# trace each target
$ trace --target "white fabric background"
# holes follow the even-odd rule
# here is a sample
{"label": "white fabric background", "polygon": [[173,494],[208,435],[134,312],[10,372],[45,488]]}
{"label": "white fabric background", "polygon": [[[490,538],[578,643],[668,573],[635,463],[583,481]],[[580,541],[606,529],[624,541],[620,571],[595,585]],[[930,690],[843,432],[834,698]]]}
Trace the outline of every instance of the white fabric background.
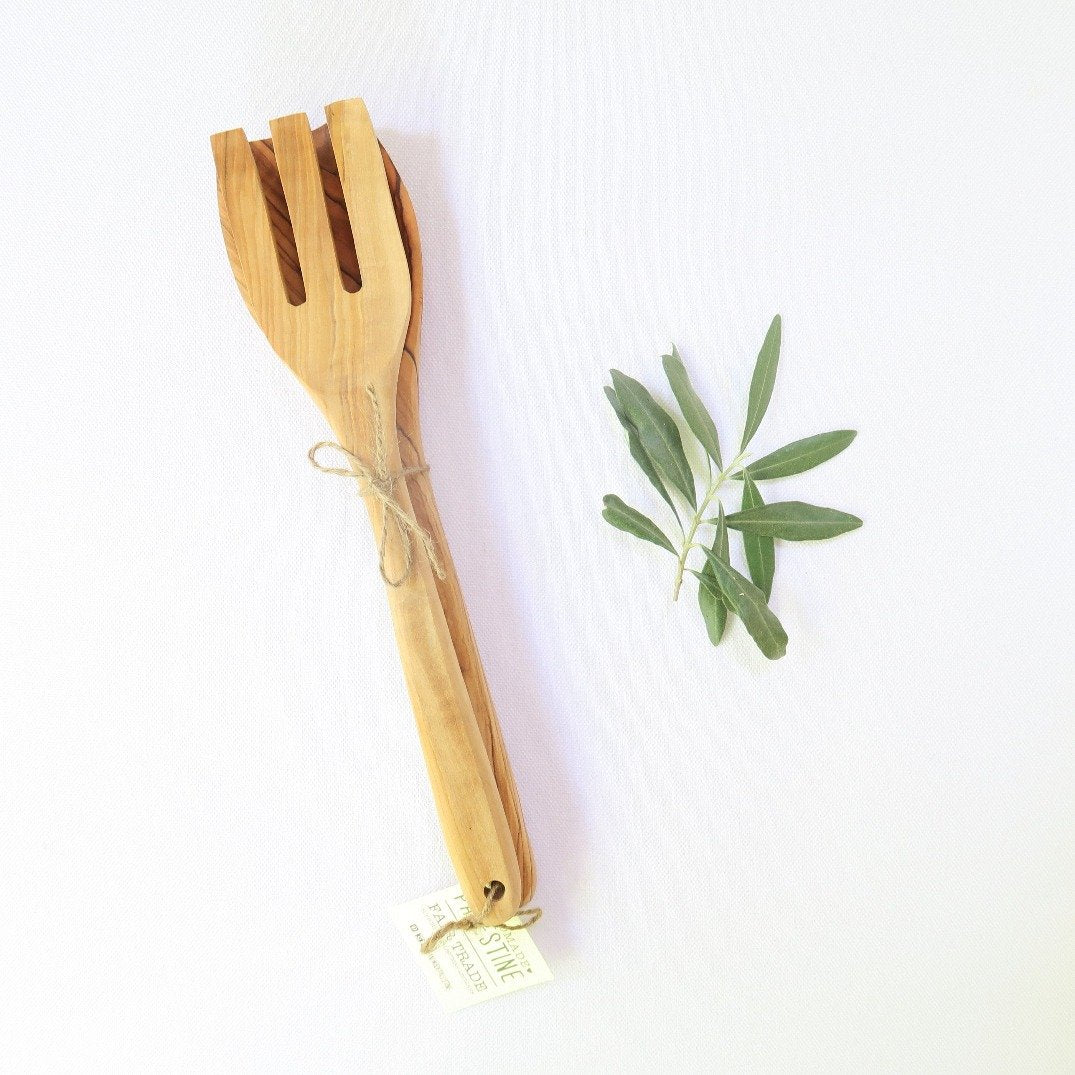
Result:
{"label": "white fabric background", "polygon": [[[1073,1046],[1072,661],[1072,9],[1065,3],[822,4],[192,2],[178,5],[7,4],[2,44],[0,521],[0,1067],[7,1071],[1072,1071]],[[556,983],[451,1017],[442,1015],[388,919],[385,907],[449,883],[361,503],[343,483],[314,474],[303,457],[326,427],[242,308],[219,237],[208,134],[238,125],[261,137],[270,117],[361,94],[414,195],[427,259],[423,419],[437,490],[530,820],[546,917],[535,931]],[[786,660],[765,663],[737,627],[721,650],[709,648],[691,594],[674,607],[662,554],[609,529],[598,515],[609,490],[658,514],[600,392],[610,365],[661,386],[659,355],[675,340],[729,442],[736,437],[756,349],[774,312],[786,321],[781,375],[757,448],[845,425],[861,431],[846,455],[772,492],[843,507],[866,519],[861,532],[824,545],[780,547],[774,606],[792,637]]]}

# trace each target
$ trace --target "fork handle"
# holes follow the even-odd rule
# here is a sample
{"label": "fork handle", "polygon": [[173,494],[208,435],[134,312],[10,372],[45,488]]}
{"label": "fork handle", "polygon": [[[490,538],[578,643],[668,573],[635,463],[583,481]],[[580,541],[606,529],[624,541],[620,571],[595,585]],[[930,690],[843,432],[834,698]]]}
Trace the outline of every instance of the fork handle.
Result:
{"label": "fork handle", "polygon": [[[461,671],[430,563],[417,542],[412,542],[412,571],[399,585],[386,587],[399,651],[441,828],[457,877],[472,911],[482,908],[495,881],[503,885],[503,895],[494,903],[485,921],[491,925],[501,924],[515,915],[521,900],[520,869],[505,810]],[[398,577],[404,562],[398,531],[390,524],[385,549],[385,571],[389,578]],[[382,504],[375,496],[364,497],[376,534],[380,535],[384,524]],[[394,492],[402,510],[414,514],[406,481],[397,482]],[[401,466],[393,434],[389,465],[398,470]],[[395,433],[394,416],[389,427]]]}
{"label": "fork handle", "polygon": [[[445,578],[435,581],[457,658],[505,812],[520,872],[520,901],[525,904],[532,898],[536,882],[533,854],[512,769],[457,574],[437,507],[428,473],[422,472],[411,477],[408,482],[417,520],[433,539],[445,570]],[[421,466],[421,456],[411,459],[408,452],[404,464]]]}

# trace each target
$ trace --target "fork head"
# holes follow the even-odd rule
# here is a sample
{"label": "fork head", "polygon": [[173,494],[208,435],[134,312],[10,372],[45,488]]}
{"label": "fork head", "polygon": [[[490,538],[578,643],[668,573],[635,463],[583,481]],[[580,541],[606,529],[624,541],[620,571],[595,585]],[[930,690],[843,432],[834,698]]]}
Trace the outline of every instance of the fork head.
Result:
{"label": "fork head", "polygon": [[369,441],[368,415],[362,405],[366,385],[376,390],[389,429],[393,429],[395,388],[410,313],[411,280],[380,147],[362,100],[352,99],[327,106],[328,151],[334,156],[348,227],[339,227],[340,207],[334,207],[335,230],[330,221],[325,191],[317,148],[305,113],[270,121],[272,153],[256,152],[240,128],[212,136],[222,229],[236,281],[251,313],[280,357],[287,363],[324,412],[346,448],[360,449]]}

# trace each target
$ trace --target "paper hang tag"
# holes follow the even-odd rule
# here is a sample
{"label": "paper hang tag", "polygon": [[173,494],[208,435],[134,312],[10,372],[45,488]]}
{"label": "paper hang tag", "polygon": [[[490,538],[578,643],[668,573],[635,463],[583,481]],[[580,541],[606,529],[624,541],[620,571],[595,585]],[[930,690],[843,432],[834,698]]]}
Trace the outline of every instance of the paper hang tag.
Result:
{"label": "paper hang tag", "polygon": [[403,904],[392,910],[392,915],[407,944],[421,964],[445,1010],[454,1011],[515,991],[552,980],[552,974],[526,929],[507,930],[494,925],[450,934],[428,955],[421,954],[421,945],[442,923],[468,915],[470,909],[460,887],[454,886]]}

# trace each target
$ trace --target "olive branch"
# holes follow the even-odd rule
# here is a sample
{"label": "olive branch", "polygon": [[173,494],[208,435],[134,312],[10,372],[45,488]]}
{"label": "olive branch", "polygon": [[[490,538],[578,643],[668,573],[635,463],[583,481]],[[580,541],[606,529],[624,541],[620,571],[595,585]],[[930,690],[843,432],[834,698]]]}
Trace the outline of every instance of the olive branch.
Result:
{"label": "olive branch", "polygon": [[[838,430],[799,439],[747,464],[747,448],[765,416],[772,394],[780,355],[781,319],[775,316],[760,350],[751,381],[744,429],[737,455],[724,465],[715,422],[694,389],[676,348],[662,358],[665,372],[685,424],[705,451],[706,474],[696,477],[684,451],[679,425],[640,382],[614,369],[605,392],[627,436],[630,454],[674,515],[680,535],[676,543],[648,517],[612,493],[604,497],[603,517],[614,527],[664,548],[677,558],[672,597],[678,599],[685,572],[697,577],[699,606],[713,645],[723,638],[730,615],[737,614],[765,657],[776,660],[786,654],[787,634],[768,604],[775,574],[775,540],[807,541],[831,538],[862,526],[862,520],[845,512],[796,501],[764,502],[757,483],[805,472],[845,450],[857,434],[852,430]],[[749,579],[730,565],[728,530],[741,533]],[[726,515],[718,494],[730,480],[742,483],[741,510]],[[702,553],[701,571],[688,566],[693,551]],[[708,541],[699,540],[702,528],[712,531]]]}

